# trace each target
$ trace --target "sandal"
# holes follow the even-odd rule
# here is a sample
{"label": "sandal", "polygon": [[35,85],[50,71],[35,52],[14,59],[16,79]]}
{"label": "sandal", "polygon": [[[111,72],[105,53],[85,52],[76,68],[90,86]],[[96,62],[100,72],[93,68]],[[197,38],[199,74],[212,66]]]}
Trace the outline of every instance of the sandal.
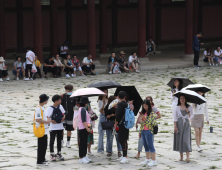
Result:
{"label": "sandal", "polygon": [[179,161],[183,161],[183,157],[181,157]]}
{"label": "sandal", "polygon": [[190,161],[190,159],[187,159],[186,162],[189,163]]}
{"label": "sandal", "polygon": [[122,155],[120,151],[118,151],[118,157],[122,157]]}
{"label": "sandal", "polygon": [[140,154],[137,154],[134,158],[138,159],[140,156]]}
{"label": "sandal", "polygon": [[108,153],[107,156],[109,159],[112,155],[112,153]]}

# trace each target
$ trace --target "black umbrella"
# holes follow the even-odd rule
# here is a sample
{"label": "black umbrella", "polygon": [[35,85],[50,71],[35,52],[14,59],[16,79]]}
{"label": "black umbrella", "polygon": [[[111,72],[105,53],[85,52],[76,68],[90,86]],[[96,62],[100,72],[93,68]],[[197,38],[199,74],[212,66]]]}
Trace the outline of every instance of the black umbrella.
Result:
{"label": "black umbrella", "polygon": [[174,96],[175,96],[179,99],[181,95],[184,95],[186,99],[186,102],[188,102],[200,105],[201,104],[206,102],[206,99],[202,96],[195,92],[190,90],[183,89],[179,91],[174,94]]}
{"label": "black umbrella", "polygon": [[118,86],[115,92],[114,96],[118,96],[118,93],[121,91],[125,91],[129,96],[129,101],[133,100],[134,110],[135,117],[137,114],[138,113],[143,101],[140,95],[135,87],[136,86],[120,86],[119,88]]}
{"label": "black umbrella", "polygon": [[174,79],[173,77],[167,85],[173,89],[175,79],[176,80],[177,78],[181,83],[182,81],[182,88],[183,88],[189,85],[190,84],[195,84],[193,82],[186,77],[174,77]]}
{"label": "black umbrella", "polygon": [[96,82],[89,84],[91,85],[88,85],[89,88],[94,87],[100,89],[107,88],[105,89],[114,88],[121,86],[121,84],[120,84],[115,81],[98,81],[100,82]]}

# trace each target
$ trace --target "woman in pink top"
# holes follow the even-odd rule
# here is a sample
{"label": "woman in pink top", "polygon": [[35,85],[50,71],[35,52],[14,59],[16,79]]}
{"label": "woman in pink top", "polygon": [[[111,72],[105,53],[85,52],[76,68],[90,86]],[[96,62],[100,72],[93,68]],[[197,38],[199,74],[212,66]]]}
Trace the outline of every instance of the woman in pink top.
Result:
{"label": "woman in pink top", "polygon": [[79,102],[80,106],[78,114],[79,123],[78,125],[79,139],[80,139],[79,146],[79,163],[89,163],[91,160],[86,156],[87,152],[87,145],[88,133],[92,133],[91,132],[89,125],[90,127],[90,117],[87,110],[85,108],[90,102],[89,103],[88,97],[83,96],[82,98],[81,96],[81,101]]}

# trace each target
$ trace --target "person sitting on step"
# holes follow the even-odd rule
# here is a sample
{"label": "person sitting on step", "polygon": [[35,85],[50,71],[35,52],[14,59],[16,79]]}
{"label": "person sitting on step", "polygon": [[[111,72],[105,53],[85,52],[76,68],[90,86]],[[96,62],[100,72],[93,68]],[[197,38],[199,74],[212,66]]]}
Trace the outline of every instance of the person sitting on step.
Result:
{"label": "person sitting on step", "polygon": [[108,65],[107,66],[110,71],[109,70],[109,74],[115,73],[113,74],[120,73],[122,72],[119,70],[119,65],[117,61],[116,62],[115,52],[112,52],[110,57],[108,61]]}
{"label": "person sitting on step", "polygon": [[147,50],[146,54],[147,56],[149,52],[153,52],[153,55],[156,55],[155,50],[156,52],[156,45],[152,39],[152,37],[149,37],[148,41],[146,41],[146,52]]}
{"label": "person sitting on step", "polygon": [[21,60],[21,58],[22,57],[18,56],[17,55],[16,60],[14,63],[14,71],[13,69],[12,73],[17,76],[16,80],[19,80],[19,77],[24,77],[25,79],[25,68],[24,70]]}
{"label": "person sitting on step", "polygon": [[5,61],[3,57],[1,55],[0,60],[0,81],[3,81],[2,77],[3,79],[3,76],[5,76],[7,81],[9,81],[10,80],[8,75],[7,66],[5,65]]}
{"label": "person sitting on step", "polygon": [[68,55],[67,53],[66,59],[64,59],[65,70],[64,70],[66,73],[66,77],[70,77],[69,72],[71,75],[71,77],[75,77],[73,73],[74,73],[74,66],[70,58],[71,58],[69,53]]}
{"label": "person sitting on step", "polygon": [[74,75],[76,78],[76,71],[80,71],[81,75],[81,76],[85,76],[82,71],[82,68],[81,68],[79,60],[78,60],[76,55],[74,53],[73,57],[72,62],[74,66]]}
{"label": "person sitting on step", "polygon": [[90,54],[86,57],[84,57],[82,64],[82,69],[85,75],[87,75],[85,74],[91,72],[91,75],[96,75],[94,74],[95,66],[92,60],[92,55]]}
{"label": "person sitting on step", "polygon": [[129,67],[129,68],[133,68],[135,71],[135,72],[139,73],[141,71],[138,70],[138,66],[140,62],[136,55],[136,52],[132,52],[130,56],[129,57],[128,63]]}

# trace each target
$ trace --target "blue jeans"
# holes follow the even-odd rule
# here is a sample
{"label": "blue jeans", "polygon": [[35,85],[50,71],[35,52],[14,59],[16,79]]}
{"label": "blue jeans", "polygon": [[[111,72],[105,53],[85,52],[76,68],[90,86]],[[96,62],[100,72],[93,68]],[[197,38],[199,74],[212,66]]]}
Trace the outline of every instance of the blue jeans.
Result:
{"label": "blue jeans", "polygon": [[[138,152],[142,152],[143,145],[143,141],[142,138],[143,137],[139,138],[138,143]],[[153,136],[153,142],[154,140],[154,134]],[[149,152],[150,152],[150,151],[149,150]]]}
{"label": "blue jeans", "polygon": [[[21,69],[19,72],[19,77],[23,77],[23,73]],[[17,75],[17,72],[14,70],[11,72],[15,75]]]}
{"label": "blue jeans", "polygon": [[153,143],[154,135],[148,130],[143,130],[141,131],[141,135],[143,142],[143,144],[145,148],[145,152],[148,152],[155,153],[154,142]]}
{"label": "blue jeans", "polygon": [[105,130],[102,129],[101,122],[104,122],[106,120],[105,115],[106,114],[101,114],[100,112],[98,127],[98,131],[99,135],[98,142],[97,152],[104,152],[104,145],[103,141]]}
{"label": "blue jeans", "polygon": [[214,62],[217,63],[218,63],[219,57],[213,57]]}
{"label": "blue jeans", "polygon": [[[106,130],[107,140],[107,145],[106,150],[108,153],[112,153],[113,151],[112,150],[113,144],[113,140],[114,136],[112,135],[112,131],[114,130],[110,129],[112,130]],[[118,141],[118,134],[115,135],[117,146],[118,151],[122,151],[122,148],[119,142]]]}

